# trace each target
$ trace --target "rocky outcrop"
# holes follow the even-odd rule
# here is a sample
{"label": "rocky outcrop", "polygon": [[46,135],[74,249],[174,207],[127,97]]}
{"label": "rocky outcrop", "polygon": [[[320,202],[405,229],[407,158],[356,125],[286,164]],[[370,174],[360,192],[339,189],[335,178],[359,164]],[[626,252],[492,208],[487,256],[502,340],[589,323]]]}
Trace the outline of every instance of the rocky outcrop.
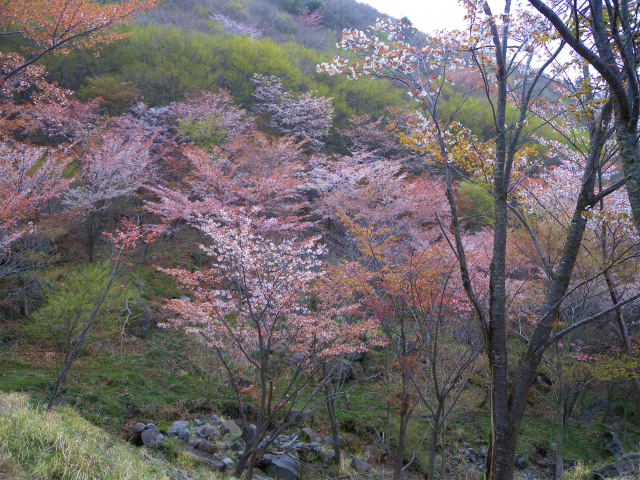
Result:
{"label": "rocky outcrop", "polygon": [[623,455],[624,453],[621,443],[617,436],[614,432],[606,432],[603,436],[602,442],[602,446],[607,456],[611,456],[615,457]]}
{"label": "rocky outcrop", "polygon": [[594,479],[624,477],[639,478],[640,468],[640,455],[636,452],[632,452],[622,456],[616,461],[603,466],[593,471]]}

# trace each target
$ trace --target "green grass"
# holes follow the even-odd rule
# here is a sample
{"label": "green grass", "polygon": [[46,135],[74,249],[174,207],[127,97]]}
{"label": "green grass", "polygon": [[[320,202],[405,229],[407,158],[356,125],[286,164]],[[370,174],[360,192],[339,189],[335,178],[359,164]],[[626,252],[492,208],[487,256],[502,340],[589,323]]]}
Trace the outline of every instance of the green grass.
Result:
{"label": "green grass", "polygon": [[101,429],[93,425],[79,415],[77,411],[67,406],[60,407],[47,414],[42,407],[31,405],[28,395],[16,393],[0,393],[0,471],[16,478],[37,478],[116,480],[134,479],[139,480],[154,479],[161,480],[169,478],[161,468],[145,459],[146,449],[139,450],[132,446],[117,442]]}

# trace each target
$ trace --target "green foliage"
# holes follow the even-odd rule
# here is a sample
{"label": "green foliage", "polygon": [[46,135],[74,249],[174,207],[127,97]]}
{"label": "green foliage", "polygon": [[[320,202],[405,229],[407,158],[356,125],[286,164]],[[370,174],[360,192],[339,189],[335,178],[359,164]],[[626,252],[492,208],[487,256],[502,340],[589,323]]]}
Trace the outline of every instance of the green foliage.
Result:
{"label": "green foliage", "polygon": [[77,90],[80,98],[104,97],[108,103],[108,113],[119,113],[129,99],[123,94],[134,92],[152,107],[183,99],[183,93],[206,91],[216,91],[221,87],[228,88],[236,102],[250,109],[254,103],[254,86],[251,79],[254,74],[275,75],[282,79],[284,89],[298,93],[314,90],[320,95],[332,97],[334,101],[336,127],[345,127],[349,116],[367,113],[375,118],[385,113],[385,107],[406,105],[408,100],[403,91],[382,80],[352,82],[342,76],[316,75],[314,65],[330,59],[335,51],[320,55],[315,51],[293,42],[278,44],[269,39],[254,39],[213,30],[208,33],[186,31],[174,26],[151,24],[144,26],[128,26],[131,36],[117,43],[117,48],[110,45],[105,46],[99,59],[81,50],[73,51],[63,58],[52,56],[45,59],[51,77],[65,87]]}
{"label": "green foliage", "polygon": [[114,75],[106,74],[97,77],[89,78],[86,86],[81,88],[77,91],[77,95],[80,100],[86,100],[98,97],[102,97],[101,105],[107,115],[114,116],[120,115],[126,111],[137,102],[141,101],[142,97],[140,89],[132,81],[123,81],[123,79]]}
{"label": "green foliage", "polygon": [[[55,349],[66,357],[72,348],[90,316],[91,316],[106,288],[110,271],[108,263],[91,263],[75,269],[66,270],[57,280],[54,284],[53,290],[47,294],[44,306],[31,316],[34,321],[30,328],[32,335],[36,338],[42,338],[51,343]],[[114,287],[110,289],[92,328],[94,333],[97,329],[104,333],[113,333],[120,318],[120,312],[124,309],[128,293],[126,289]],[[95,333],[89,336],[83,347],[86,347],[97,338]]]}
{"label": "green foliage", "polygon": [[466,180],[460,182],[457,190],[459,214],[465,222],[467,228],[474,230],[487,226],[490,226],[493,218],[494,200],[493,196],[481,186]]}
{"label": "green foliage", "polygon": [[225,141],[226,134],[224,126],[220,125],[220,121],[217,117],[208,115],[198,121],[191,118],[178,121],[178,127],[181,134],[197,145],[204,148],[221,145]]}

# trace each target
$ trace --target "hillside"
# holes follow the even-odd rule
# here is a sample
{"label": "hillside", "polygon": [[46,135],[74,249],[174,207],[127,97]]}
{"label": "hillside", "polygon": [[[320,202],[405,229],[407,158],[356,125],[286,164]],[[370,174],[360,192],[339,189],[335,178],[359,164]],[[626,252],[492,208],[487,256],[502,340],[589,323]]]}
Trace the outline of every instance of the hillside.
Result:
{"label": "hillside", "polygon": [[[353,0],[131,0],[112,3],[81,0],[10,0],[1,7],[0,186],[0,478],[319,479],[323,478],[460,479],[634,478],[640,467],[640,391],[639,372],[640,242],[617,136],[616,111],[601,77],[583,78],[554,58],[555,44],[546,21],[516,7],[503,35],[520,46],[503,49],[482,9],[469,17],[474,33],[430,38],[394,19],[378,21],[376,33],[364,32],[381,14]],[[497,61],[495,51],[503,51],[508,63]]]}

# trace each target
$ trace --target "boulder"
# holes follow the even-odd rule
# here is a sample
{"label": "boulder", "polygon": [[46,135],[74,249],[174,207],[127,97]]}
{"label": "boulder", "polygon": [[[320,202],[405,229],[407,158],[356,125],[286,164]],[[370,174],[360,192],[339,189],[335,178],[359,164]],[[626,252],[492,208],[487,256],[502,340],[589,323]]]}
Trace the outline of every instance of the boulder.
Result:
{"label": "boulder", "polygon": [[213,440],[219,437],[220,437],[220,433],[216,428],[207,425],[200,430],[200,435],[204,438],[208,440]]}
{"label": "boulder", "polygon": [[268,477],[268,476],[261,473],[254,473],[253,476],[253,480],[274,480],[270,477]]}
{"label": "boulder", "polygon": [[185,428],[179,430],[177,435],[179,439],[185,442],[185,443],[189,442],[190,437],[190,433],[189,429]]}
{"label": "boulder", "polygon": [[209,466],[212,470],[217,471],[222,471],[226,469],[226,466],[220,459],[201,451],[187,451],[187,454],[198,460],[200,462]]}
{"label": "boulder", "polygon": [[252,479],[255,480],[273,480],[273,479],[265,474],[261,473],[257,472],[259,473],[254,472]]}
{"label": "boulder", "polygon": [[331,366],[330,373],[334,382],[344,382],[351,379],[353,372],[353,368],[351,363],[345,359],[341,359],[338,363]]}
{"label": "boulder", "polygon": [[156,445],[156,438],[159,434],[159,431],[154,427],[152,428],[146,428],[141,434],[141,438],[143,445],[151,447]]}
{"label": "boulder", "polygon": [[228,469],[231,469],[235,467],[235,463],[231,458],[227,457],[226,457],[222,459],[222,461],[225,465],[227,470]]}
{"label": "boulder", "polygon": [[255,438],[256,432],[256,426],[252,424],[248,425],[245,425],[243,428],[241,437],[244,442],[248,445],[252,444]]}
{"label": "boulder", "polygon": [[126,439],[133,444],[138,446],[143,444],[141,437],[142,432],[144,431],[146,427],[145,424],[137,423],[130,428],[126,435]]}
{"label": "boulder", "polygon": [[159,433],[155,438],[154,441],[155,442],[154,445],[157,446],[163,446],[164,444],[164,435],[163,435]]}
{"label": "boulder", "polygon": [[274,457],[267,470],[267,474],[275,479],[284,480],[299,480],[300,476],[300,463],[297,455],[289,454],[285,454]]}
{"label": "boulder", "polygon": [[329,463],[334,461],[335,457],[334,451],[333,450],[329,450],[321,447],[318,447],[315,451],[323,463]]}
{"label": "boulder", "polygon": [[[322,438],[322,442],[329,445],[334,446],[333,438],[332,435],[328,435]],[[338,439],[338,443],[340,447],[346,446],[345,445],[345,440],[341,437],[339,435]]]}
{"label": "boulder", "polygon": [[303,428],[301,431],[303,435],[303,439],[307,440],[310,442],[316,442],[318,443],[322,441],[322,440],[319,434],[314,430],[310,428]]}
{"label": "boulder", "polygon": [[522,471],[528,467],[528,463],[526,459],[517,454],[515,455],[514,466]]}
{"label": "boulder", "polygon": [[173,435],[177,436],[180,430],[188,427],[189,423],[188,421],[174,421],[171,426],[167,429],[167,434],[169,435]]}
{"label": "boulder", "polygon": [[227,420],[223,422],[222,423],[222,427],[223,431],[227,431],[232,434],[235,435],[241,435],[241,430],[236,423],[232,420]]}
{"label": "boulder", "polygon": [[623,455],[624,451],[620,442],[616,434],[612,432],[607,432],[603,435],[602,446],[607,456],[614,456],[614,457]]}
{"label": "boulder", "polygon": [[640,455],[636,452],[632,452],[623,456],[616,461],[599,468],[593,471],[595,478],[611,478],[624,476],[628,476],[631,478],[637,478],[640,467]]}
{"label": "boulder", "polygon": [[210,455],[216,454],[218,449],[216,445],[210,442],[205,440],[200,443],[198,447],[201,451]]}
{"label": "boulder", "polygon": [[359,472],[366,472],[370,470],[370,466],[369,464],[358,457],[353,455],[352,460],[352,466]]}

